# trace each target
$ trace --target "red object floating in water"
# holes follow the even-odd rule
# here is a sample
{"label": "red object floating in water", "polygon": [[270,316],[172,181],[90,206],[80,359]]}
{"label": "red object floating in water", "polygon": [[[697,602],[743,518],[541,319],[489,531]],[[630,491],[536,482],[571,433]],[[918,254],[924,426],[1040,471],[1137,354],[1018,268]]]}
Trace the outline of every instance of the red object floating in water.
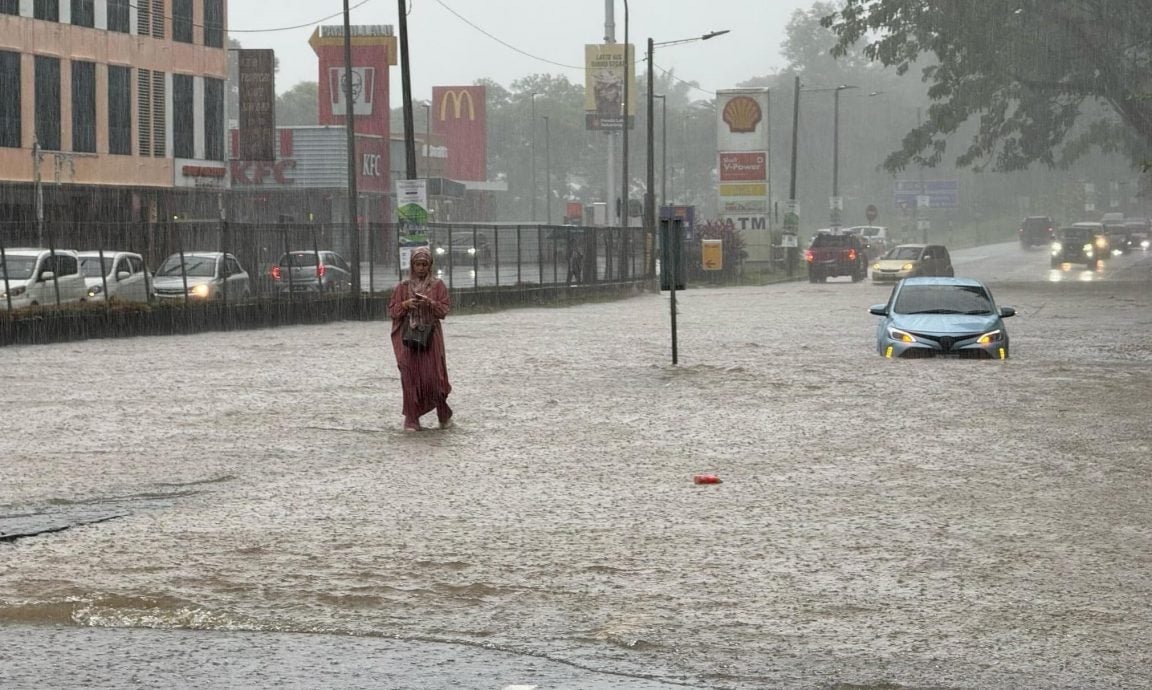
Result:
{"label": "red object floating in water", "polygon": [[717,484],[721,483],[720,478],[715,475],[712,475],[695,475],[693,478],[695,484]]}

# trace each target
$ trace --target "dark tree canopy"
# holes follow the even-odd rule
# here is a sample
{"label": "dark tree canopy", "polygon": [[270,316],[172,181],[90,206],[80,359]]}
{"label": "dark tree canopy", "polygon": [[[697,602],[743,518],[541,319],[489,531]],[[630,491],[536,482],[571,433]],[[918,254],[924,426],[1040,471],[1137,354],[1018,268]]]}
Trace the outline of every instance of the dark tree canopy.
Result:
{"label": "dark tree canopy", "polygon": [[884,167],[895,172],[912,163],[934,165],[943,160],[946,139],[968,121],[979,128],[956,160],[956,165],[1005,171],[1025,169],[1032,163],[1065,166],[1093,148],[1124,153],[1135,162],[1145,162],[1152,147],[1152,17],[1147,0],[844,0],[843,8],[824,17],[821,22],[839,37],[834,54],[845,54],[850,46],[864,41],[864,55],[902,73],[920,68],[933,103],[923,124],[904,138],[903,148],[887,157]]}

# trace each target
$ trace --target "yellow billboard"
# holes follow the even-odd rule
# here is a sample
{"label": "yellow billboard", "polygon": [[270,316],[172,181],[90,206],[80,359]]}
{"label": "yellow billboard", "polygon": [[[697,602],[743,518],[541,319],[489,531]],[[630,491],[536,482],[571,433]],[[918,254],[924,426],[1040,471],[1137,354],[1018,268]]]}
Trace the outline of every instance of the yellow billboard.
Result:
{"label": "yellow billboard", "polygon": [[585,108],[587,129],[618,130],[622,128],[625,78],[629,83],[627,111],[629,129],[633,128],[637,101],[636,92],[634,47],[629,43],[626,58],[624,44],[586,44],[585,49]]}

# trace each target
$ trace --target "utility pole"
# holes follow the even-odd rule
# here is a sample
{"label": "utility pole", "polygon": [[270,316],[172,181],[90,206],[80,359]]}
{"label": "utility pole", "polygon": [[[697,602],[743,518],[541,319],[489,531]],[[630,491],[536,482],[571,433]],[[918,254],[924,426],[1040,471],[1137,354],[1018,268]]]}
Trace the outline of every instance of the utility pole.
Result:
{"label": "utility pole", "polygon": [[536,138],[535,134],[536,130],[536,114],[535,97],[540,93],[534,91],[530,93],[531,103],[531,140],[530,144],[531,168],[531,219],[534,224],[537,220],[537,191],[538,189],[536,171]]}
{"label": "utility pole", "polygon": [[628,256],[628,251],[630,240],[630,235],[627,229],[629,225],[629,211],[628,207],[630,187],[628,179],[628,142],[630,83],[631,54],[629,48],[629,7],[628,0],[624,0],[624,66],[624,79],[622,109],[622,165],[621,216],[622,224],[621,251],[618,278],[625,278],[629,277]]}
{"label": "utility pole", "polygon": [[[411,93],[411,81],[407,26],[407,0],[398,0],[401,69],[402,83],[402,98],[405,138],[406,162],[406,179],[412,180],[418,178],[416,159],[414,133],[414,120]],[[344,15],[347,23],[347,8]],[[345,0],[345,7],[347,7],[347,0]]]}
{"label": "utility pole", "polygon": [[551,208],[552,190],[550,167],[550,132],[549,128],[550,124],[549,115],[542,116],[545,127],[545,150],[546,158],[545,162],[546,180],[545,188],[546,196],[546,218],[545,223],[551,226],[552,222]]}
{"label": "utility pole", "polygon": [[361,241],[358,220],[358,194],[356,176],[354,104],[353,99],[353,82],[349,4],[348,0],[343,1],[343,15],[344,33],[343,37],[344,71],[345,124],[347,141],[348,209],[351,234],[352,255],[351,257],[353,290],[358,299],[361,295],[361,254],[360,247]]}

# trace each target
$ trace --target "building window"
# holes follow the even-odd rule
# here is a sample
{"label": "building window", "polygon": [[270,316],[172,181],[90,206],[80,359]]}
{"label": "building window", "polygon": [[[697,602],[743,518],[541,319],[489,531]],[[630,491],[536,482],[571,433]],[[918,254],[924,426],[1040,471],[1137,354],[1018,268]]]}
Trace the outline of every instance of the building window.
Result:
{"label": "building window", "polygon": [[193,43],[193,15],[192,0],[173,0],[172,9],[172,37],[174,41],[188,43]]}
{"label": "building window", "polygon": [[161,158],[166,157],[165,72],[137,69],[137,76],[138,152],[140,156]]}
{"label": "building window", "polygon": [[35,133],[41,148],[49,150],[61,150],[61,141],[60,61],[55,58],[35,56]]}
{"label": "building window", "polygon": [[108,68],[108,109],[109,137],[109,154],[131,155],[131,83],[130,78],[131,68],[111,65]]}
{"label": "building window", "polygon": [[59,22],[59,0],[34,0],[33,15],[35,19],[57,22]]}
{"label": "building window", "polygon": [[193,77],[189,75],[174,74],[173,79],[173,122],[174,156],[178,158],[195,158],[194,135],[195,131],[194,116],[194,106]]}
{"label": "building window", "polygon": [[71,0],[71,24],[91,28],[95,26],[95,17],[94,0]]}
{"label": "building window", "polygon": [[0,14],[19,15],[19,0],[0,0]]}
{"label": "building window", "polygon": [[224,19],[223,0],[204,0],[203,5],[204,18],[203,22],[204,28],[204,45],[209,47],[224,48]]}
{"label": "building window", "polygon": [[0,147],[20,148],[21,143],[21,65],[19,53],[4,51],[0,51],[0,93],[6,94],[4,98],[0,98]]}
{"label": "building window", "polygon": [[72,150],[76,152],[96,152],[96,108],[95,85],[95,63],[90,62],[74,61],[72,65]]}
{"label": "building window", "polygon": [[130,33],[130,0],[108,0],[107,5],[107,22],[109,31],[125,33]]}
{"label": "building window", "polygon": [[142,36],[150,36],[161,39],[165,38],[165,29],[164,0],[137,0],[137,24],[138,34]]}
{"label": "building window", "polygon": [[221,161],[225,160],[224,143],[224,81],[205,77],[204,82],[204,122],[205,156],[207,160]]}

